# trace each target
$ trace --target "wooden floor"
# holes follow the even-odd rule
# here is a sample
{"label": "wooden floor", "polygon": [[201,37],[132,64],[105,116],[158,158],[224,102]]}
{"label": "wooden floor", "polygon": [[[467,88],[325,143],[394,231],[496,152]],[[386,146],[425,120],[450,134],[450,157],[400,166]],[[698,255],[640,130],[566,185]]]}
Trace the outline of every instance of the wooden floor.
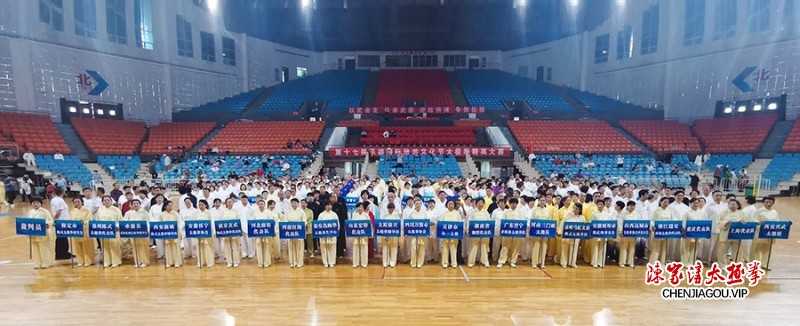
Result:
{"label": "wooden floor", "polygon": [[797,325],[800,311],[800,236],[798,221],[800,198],[778,198],[776,206],[783,218],[793,220],[796,226],[789,240],[778,242],[773,253],[773,269],[744,301],[665,301],[660,298],[659,287],[644,285],[645,268],[623,269],[609,265],[604,271],[586,266],[565,270],[553,264],[543,272],[522,264],[517,269],[473,268],[444,269],[431,263],[421,270],[411,269],[406,265],[386,270],[374,263],[367,269],[352,269],[346,261],[333,269],[322,268],[319,257],[301,269],[290,269],[285,260],[268,269],[258,269],[253,261],[245,261],[239,269],[227,269],[223,264],[207,270],[188,267],[173,270],[154,266],[135,270],[127,260],[124,267],[104,270],[100,267],[71,269],[68,264],[45,270],[33,270],[29,259],[27,238],[14,236],[14,216],[28,208],[20,204],[11,211],[0,209],[0,325],[79,324],[141,324],[150,322],[174,325],[222,325],[245,324],[272,325],[303,324],[408,324],[460,325],[465,324],[508,325],[613,325],[622,324],[675,325]]}

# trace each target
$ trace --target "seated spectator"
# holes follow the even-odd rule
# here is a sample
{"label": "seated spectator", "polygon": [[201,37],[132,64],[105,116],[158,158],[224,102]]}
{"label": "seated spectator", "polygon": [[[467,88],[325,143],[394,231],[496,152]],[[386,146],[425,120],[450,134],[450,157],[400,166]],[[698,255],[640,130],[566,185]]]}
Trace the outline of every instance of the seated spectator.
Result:
{"label": "seated spectator", "polygon": [[53,155],[53,159],[56,160],[64,161],[64,156],[59,151],[55,151],[57,152]]}
{"label": "seated spectator", "polygon": [[25,161],[27,166],[36,166],[36,163],[34,154],[29,151],[26,151],[22,156]]}

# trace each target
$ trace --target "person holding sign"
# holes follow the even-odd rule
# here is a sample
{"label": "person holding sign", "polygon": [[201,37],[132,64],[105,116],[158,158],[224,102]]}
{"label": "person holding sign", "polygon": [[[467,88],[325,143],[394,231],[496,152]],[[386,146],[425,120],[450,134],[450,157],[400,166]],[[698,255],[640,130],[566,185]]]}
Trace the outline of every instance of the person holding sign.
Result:
{"label": "person holding sign", "polygon": [[[193,220],[196,214],[197,210],[192,202],[191,198],[187,197],[183,201],[184,206],[179,211],[180,220],[179,224],[183,230],[185,227],[186,220],[187,221]],[[194,248],[197,242],[196,240],[188,237],[184,237],[183,241],[183,258],[193,258],[194,255],[195,257]]]}
{"label": "person holding sign", "polygon": [[[227,263],[227,267],[238,267],[241,259],[241,254],[240,241],[239,237],[225,237],[223,240],[223,249],[225,253]],[[224,221],[227,220],[239,220],[239,215],[237,210],[233,209],[235,199],[231,198],[227,198],[225,201],[225,209],[223,209],[220,220]]]}
{"label": "person holding sign", "polygon": [[[547,256],[549,239],[541,237],[531,237],[530,241],[531,245],[531,264],[533,268],[538,268],[545,269],[545,263]],[[541,197],[537,202],[537,206],[531,211],[531,219],[538,220],[556,220],[552,214],[553,210],[548,205],[548,201]]]}
{"label": "person holding sign", "polygon": [[[216,239],[213,236],[209,238],[199,238],[197,242],[198,258],[198,267],[202,267],[203,261],[208,268],[213,267],[215,262],[215,255],[213,246]],[[192,220],[208,221],[213,224],[213,218],[210,210],[208,210],[209,204],[205,199],[198,200],[198,207]]]}
{"label": "person holding sign", "polygon": [[[567,239],[562,237],[561,244],[561,251],[559,261],[562,268],[570,267],[577,268],[576,261],[577,263],[577,249],[578,239]],[[573,209],[565,215],[564,219],[559,224],[557,232],[557,236],[563,236],[564,223],[569,222],[585,222],[585,219],[582,215],[582,203],[573,203]]]}
{"label": "person holding sign", "polygon": [[34,263],[34,269],[45,269],[50,267],[54,264],[55,258],[55,253],[52,245],[53,241],[52,240],[55,236],[53,227],[54,221],[51,213],[47,210],[42,208],[42,199],[37,197],[31,200],[32,209],[28,213],[27,218],[41,219],[45,220],[47,231],[47,236],[30,236],[31,240]]}
{"label": "person holding sign", "polygon": [[[394,268],[396,266],[397,260],[398,242],[399,238],[395,237],[378,237],[378,241],[382,248],[383,267],[390,267]],[[381,215],[381,219],[392,220],[400,220],[400,216],[395,210],[395,205],[392,201],[386,204],[386,211]]]}
{"label": "person holding sign", "polygon": [[[518,258],[521,245],[523,241],[519,238],[507,237],[502,237],[502,247],[499,254],[497,268],[501,268],[507,262],[505,261],[510,260],[510,265],[512,268],[516,268],[516,262]],[[525,220],[527,216],[523,216],[517,208],[519,202],[517,198],[511,198],[508,202],[510,208],[504,211],[503,216],[503,220]],[[511,256],[509,259],[509,251]]]}
{"label": "person holding sign", "polygon": [[[135,238],[132,239],[135,250],[135,261],[139,266],[133,266],[142,268],[146,267],[150,264],[148,238]],[[148,221],[149,215],[141,206],[141,201],[138,199],[132,199],[130,202],[130,209],[125,214],[123,219],[126,221]]]}
{"label": "person holding sign", "polygon": [[[441,261],[443,268],[448,268],[448,256],[449,258],[450,265],[453,269],[458,267],[457,258],[457,250],[458,240],[454,239],[441,239]],[[462,221],[459,211],[455,210],[455,200],[448,200],[446,203],[446,207],[447,211],[443,213],[439,219],[439,221],[446,221],[457,222]]]}
{"label": "person holding sign", "polygon": [[[770,255],[770,241],[768,240],[758,238],[759,232],[761,230],[757,230],[756,234],[756,238],[753,242],[750,258],[750,261],[759,261],[766,265]],[[754,217],[759,224],[762,225],[768,221],[779,221],[778,213],[773,208],[775,201],[775,197],[768,196],[763,199],[763,207],[755,212]]]}
{"label": "person holding sign", "polygon": [[[603,267],[606,258],[604,254],[605,241],[600,238],[592,238],[587,240],[587,244],[589,245],[589,252],[591,257],[590,261],[590,265],[595,268]],[[604,200],[598,199],[595,204],[596,205],[596,209],[590,217],[591,221],[610,221],[615,219],[610,212],[606,209]]]}
{"label": "person holding sign", "polygon": [[[425,261],[427,238],[425,237],[411,237],[410,242],[410,260],[412,268],[420,268],[424,265]],[[408,219],[413,220],[423,220],[428,219],[428,213],[423,208],[423,204],[422,199],[416,198],[414,201],[414,207],[408,215]]]}
{"label": "person holding sign", "polygon": [[[689,266],[695,263],[697,257],[693,257],[697,251],[697,245],[700,239],[690,238],[684,238],[681,249],[681,260],[685,266]],[[697,197],[690,199],[690,210],[685,212],[682,217],[683,223],[683,231],[685,235],[687,221],[701,221],[707,219],[704,211],[700,209],[700,201]]]}
{"label": "person holding sign", "polygon": [[[337,237],[327,237],[319,239],[320,243],[323,266],[330,268],[334,267],[336,263],[336,247]],[[332,221],[339,222],[338,215],[332,211],[332,204],[329,200],[325,205],[324,211],[319,214],[318,219],[320,221]]]}
{"label": "person holding sign", "polygon": [[89,236],[89,221],[93,218],[90,210],[83,206],[83,201],[80,197],[72,198],[72,200],[74,207],[69,213],[70,220],[82,221],[83,225],[84,238],[76,238],[72,239],[72,252],[76,257],[78,261],[77,267],[88,267],[93,264],[95,253],[95,243]]}
{"label": "person holding sign", "polygon": [[[727,253],[729,248],[734,255],[737,255],[739,250],[740,241],[732,240],[728,240],[728,232],[731,222],[749,222],[751,221],[746,214],[742,210],[741,204],[738,200],[732,199],[728,201],[728,210],[721,213],[718,217],[718,225],[720,230],[719,235],[717,249],[717,262],[720,264],[726,265],[731,262],[727,258]],[[740,261],[740,257],[733,257],[732,261]]]}
{"label": "person holding sign", "polygon": [[[117,233],[117,237],[109,239],[102,239],[101,241],[103,248],[103,263],[105,267],[117,268],[121,263],[121,251],[119,235]],[[97,220],[102,221],[114,221],[118,226],[118,222],[123,219],[121,212],[118,207],[112,206],[114,200],[109,196],[107,195],[102,197],[102,202],[103,206],[100,207],[97,212]],[[118,228],[114,232],[118,232]]]}
{"label": "person holding sign", "polygon": [[[256,255],[259,267],[269,267],[272,262],[271,250],[272,246],[273,237],[255,237]],[[269,200],[269,210],[267,207],[263,199],[257,201],[257,208],[254,212],[251,219],[254,220],[271,220],[276,222],[280,220],[280,215],[274,211],[275,207],[275,200]]]}
{"label": "person holding sign", "polygon": [[[468,267],[472,268],[475,264],[477,257],[479,251],[480,253],[480,262],[485,268],[489,268],[489,263],[488,254],[490,238],[483,238],[471,237],[469,241],[470,247],[468,257]],[[475,208],[470,212],[468,217],[469,221],[491,221],[492,219],[488,212],[484,210],[485,200],[480,198],[475,201]]]}
{"label": "person holding sign", "polygon": [[[368,267],[368,245],[369,237],[353,237],[353,252],[352,256],[353,264],[353,268],[356,268],[360,266],[364,268]],[[351,220],[370,220],[369,216],[364,210],[370,205],[366,202],[356,205],[356,211]]]}
{"label": "person holding sign", "polygon": [[[166,239],[164,243],[165,247],[165,251],[166,267],[173,266],[177,268],[181,267],[183,262],[182,256],[180,250],[180,238],[184,231],[179,230],[178,235],[179,233],[178,239]],[[173,210],[173,203],[170,201],[166,201],[163,205],[163,210],[160,215],[160,221],[170,221],[179,222],[180,218],[179,214]]]}
{"label": "person holding sign", "polygon": [[[290,267],[294,268],[295,267],[299,268],[303,267],[304,253],[304,239],[288,239],[288,244]],[[285,215],[285,221],[290,222],[306,222],[306,216],[305,211],[299,208],[299,200],[296,198],[291,198],[291,208]]]}
{"label": "person holding sign", "polygon": [[[655,221],[669,221],[673,220],[672,214],[668,209],[670,202],[670,197],[663,197],[659,199],[659,207],[655,209],[651,223],[651,231],[655,233]],[[667,239],[661,239],[653,238],[650,247],[650,257],[649,262],[652,263],[659,260],[662,263],[666,263],[667,245]]]}
{"label": "person holding sign", "polygon": [[620,215],[620,220],[618,226],[618,232],[621,238],[620,243],[619,256],[618,260],[620,268],[624,268],[626,265],[630,267],[634,267],[634,261],[636,242],[637,238],[633,237],[622,237],[623,227],[623,221],[628,220],[634,221],[638,220],[642,220],[642,218],[636,210],[636,202],[631,200],[627,202],[626,210]]}

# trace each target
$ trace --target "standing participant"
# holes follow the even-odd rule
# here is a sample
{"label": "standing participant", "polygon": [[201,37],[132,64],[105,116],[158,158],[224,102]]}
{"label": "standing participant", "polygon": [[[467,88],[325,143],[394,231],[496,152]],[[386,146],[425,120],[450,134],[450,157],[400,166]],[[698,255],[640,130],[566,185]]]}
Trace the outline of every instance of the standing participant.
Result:
{"label": "standing participant", "polygon": [[[353,239],[353,255],[352,253],[353,268],[361,267],[366,268],[368,264],[367,254],[368,248],[368,244],[369,238],[365,237],[357,237]],[[355,213],[351,219],[354,220],[370,220],[369,215],[363,211],[367,208],[368,204],[366,202],[357,205]]]}
{"label": "standing participant", "polygon": [[717,190],[712,193],[711,200],[707,202],[703,209],[705,211],[707,219],[712,221],[712,237],[709,239],[702,239],[703,256],[703,260],[707,261],[710,265],[716,258],[716,249],[720,232],[718,215],[726,211],[728,206],[723,201],[723,196],[722,192]]}
{"label": "standing participant", "polygon": [[[69,215],[69,209],[63,198],[64,190],[58,187],[55,191],[55,196],[50,201],[52,220],[57,220],[67,218]],[[66,237],[62,237],[56,238],[54,237],[51,239],[53,248],[55,248],[55,259],[69,259],[73,256],[69,252],[69,243]]]}
{"label": "standing participant", "polygon": [[[531,245],[531,264],[533,268],[538,268],[545,269],[545,263],[547,256],[549,239],[540,237],[533,237],[530,239]],[[538,205],[531,211],[531,219],[542,220],[555,220],[551,214],[552,210],[547,207],[548,204],[544,197],[538,200]]]}
{"label": "standing participant", "polygon": [[[273,237],[255,237],[256,255],[259,267],[269,267],[272,262],[272,258],[271,254]],[[280,221],[280,216],[274,211],[275,205],[275,200],[270,200],[268,204],[269,206],[269,211],[263,199],[257,201],[257,208],[254,212],[251,219],[256,220],[271,220],[277,223]]]}
{"label": "standing participant", "polygon": [[183,233],[180,226],[180,216],[174,209],[172,201],[166,201],[163,205],[162,211],[159,217],[160,221],[171,221],[178,222],[179,227],[178,234],[178,239],[169,239],[164,241],[166,265],[167,267],[172,266],[176,268],[181,267],[183,263],[182,256],[180,252],[180,246],[181,236]]}
{"label": "standing participant", "polygon": [[[150,262],[148,240],[147,238],[136,238],[132,240],[132,246],[136,248],[135,255],[136,255],[135,263],[139,263],[133,267],[142,268],[147,267]],[[149,221],[149,214],[141,206],[141,201],[138,199],[132,199],[130,202],[130,209],[125,214],[123,219],[126,221]]]}
{"label": "standing participant", "polygon": [[626,209],[621,215],[618,226],[618,232],[621,238],[620,243],[619,256],[618,260],[620,268],[624,268],[626,265],[632,267],[634,266],[635,249],[637,238],[629,237],[623,237],[621,236],[623,229],[623,221],[628,220],[640,220],[642,219],[637,210],[637,205],[635,201],[628,201]]}
{"label": "standing participant", "polygon": [[[334,267],[336,263],[336,247],[337,237],[326,237],[324,238],[320,238],[320,243],[323,266],[330,268]],[[323,221],[335,221],[339,224],[339,219],[336,213],[332,211],[332,204],[328,201],[325,205],[325,210],[319,214],[318,220]]]}
{"label": "standing participant", "polygon": [[[290,267],[294,268],[295,267],[299,268],[303,267],[304,258],[303,247],[303,239],[288,239],[288,244]],[[289,222],[306,222],[306,215],[304,211],[299,208],[299,201],[295,198],[291,198],[291,208],[285,215],[285,220]]]}
{"label": "standing participant", "polygon": [[436,259],[439,259],[440,251],[440,245],[436,235],[436,225],[441,215],[442,211],[436,208],[435,200],[431,199],[428,202],[427,210],[426,211],[427,218],[430,222],[430,235],[431,243],[428,247],[428,256],[430,260],[437,261]]}
{"label": "standing participant", "polygon": [[[427,241],[427,237],[410,237],[410,251],[409,255],[412,268],[421,268],[425,262],[426,247]],[[418,198],[414,200],[414,206],[413,210],[409,209],[408,219],[421,220],[428,219],[428,213],[422,208],[423,204],[421,199]]]}
{"label": "standing participant", "polygon": [[[240,221],[243,228],[247,225],[247,220],[249,220],[253,213],[253,206],[249,204],[249,199],[244,192],[239,192],[240,201],[234,205],[234,209],[238,212]],[[255,244],[253,240],[249,238],[245,231],[240,239],[241,251],[241,256],[244,258],[251,258],[255,257]]]}
{"label": "standing participant", "polygon": [[[330,194],[329,201],[332,205],[332,211],[337,214],[339,221],[340,228],[345,226],[344,221],[348,219],[347,208],[344,200],[340,200],[337,193],[333,192],[335,193]],[[337,256],[340,258],[344,258],[346,243],[345,232],[340,232],[337,238]]]}
{"label": "standing participant", "polygon": [[[470,246],[468,257],[468,267],[472,268],[475,264],[479,251],[480,253],[480,262],[485,268],[489,268],[489,258],[488,260],[489,242],[490,238],[470,238],[469,242]],[[485,201],[482,197],[475,201],[475,209],[470,212],[469,221],[490,221],[491,217],[488,212],[484,209]]]}
{"label": "standing participant", "polygon": [[[159,194],[154,199],[154,203],[150,205],[149,216],[150,214],[150,222],[162,221],[161,220],[160,216],[163,211],[164,201],[164,196]],[[162,239],[155,240],[157,254],[156,259],[164,258],[165,253],[164,240]]]}
{"label": "standing participant", "polygon": [[761,262],[763,266],[768,267],[767,264],[770,257],[770,240],[760,239],[758,237],[760,227],[767,221],[779,221],[778,213],[773,207],[775,202],[775,198],[770,196],[763,198],[763,207],[754,213],[754,218],[760,225],[756,233],[756,237],[753,243],[750,257],[750,261],[755,261],[757,260]]}
{"label": "standing participant", "polygon": [[575,203],[572,210],[566,214],[563,220],[558,226],[557,235],[562,236],[561,251],[559,262],[560,262],[562,268],[570,267],[577,268],[576,262],[577,260],[577,246],[578,240],[574,239],[564,239],[563,236],[564,223],[569,222],[585,222],[585,218],[581,215],[582,211],[582,204],[578,203]]}
{"label": "standing participant", "polygon": [[82,221],[84,236],[83,238],[72,238],[72,252],[78,260],[77,267],[87,267],[93,265],[95,250],[95,244],[89,236],[88,225],[89,221],[93,219],[92,214],[87,208],[83,206],[83,202],[81,198],[77,197],[72,199],[74,206],[69,215],[71,220]]}
{"label": "standing participant", "polygon": [[[523,239],[519,238],[505,237],[502,240],[502,249],[500,250],[497,268],[501,268],[505,264],[507,260],[510,261],[510,265],[512,268],[516,268],[516,262],[518,258],[521,245],[522,245]],[[525,220],[526,218],[517,210],[518,200],[517,198],[511,198],[509,201],[509,209],[504,211],[503,219],[510,220]],[[499,224],[503,220],[495,222]],[[509,253],[511,257],[509,258]]]}
{"label": "standing participant", "polygon": [[[184,206],[179,212],[180,218],[179,224],[181,229],[185,229],[185,222],[194,219],[196,215],[197,211],[189,197],[187,197],[183,200]],[[182,242],[183,244],[183,258],[191,258],[196,257],[194,248],[197,242],[195,239],[184,237]]]}
{"label": "standing participant", "polygon": [[[223,240],[223,247],[222,249],[225,253],[227,263],[227,267],[238,267],[241,259],[241,250],[239,237],[225,237]],[[225,206],[220,217],[220,220],[240,220],[239,212],[233,209],[235,199],[231,198],[227,198],[225,201]]]}
{"label": "standing participant", "polygon": [[[397,262],[398,238],[396,237],[379,237],[377,241],[381,244],[382,250],[383,267],[395,267]],[[400,220],[400,217],[395,210],[395,203],[389,202],[386,206],[387,211],[382,214],[381,219],[392,220]]]}
{"label": "standing participant", "polygon": [[102,199],[103,206],[98,209],[97,216],[97,220],[102,221],[113,221],[115,225],[115,231],[116,237],[111,239],[102,239],[103,253],[103,263],[105,267],[117,268],[121,263],[121,254],[120,241],[118,233],[118,223],[122,218],[121,210],[113,205],[113,199],[109,196],[104,196]]}
{"label": "standing participant", "polygon": [[53,226],[54,220],[50,212],[42,208],[42,198],[35,197],[31,201],[32,208],[27,215],[28,218],[40,219],[45,220],[47,231],[45,236],[30,236],[34,263],[34,269],[46,269],[51,267],[54,263],[55,257],[54,249],[52,245],[55,231]]}
{"label": "standing participant", "polygon": [[[605,247],[603,239],[599,238],[590,238],[587,242],[590,248],[589,252],[591,256],[590,265],[595,268],[598,268],[604,265],[606,257],[603,253]],[[600,221],[609,221],[614,219],[610,212],[605,209],[605,202],[599,198],[596,202],[596,211],[591,215],[590,220],[593,221],[597,220]]]}
{"label": "standing participant", "polygon": [[[682,243],[681,252],[681,260],[685,266],[689,266],[695,263],[697,257],[693,257],[697,251],[697,246],[700,239],[689,238],[685,238]],[[700,201],[697,197],[690,200],[690,210],[684,213],[682,217],[683,223],[683,232],[686,232],[687,221],[694,221],[707,220],[704,211],[700,210]]]}
{"label": "standing participant", "polygon": [[[653,237],[650,247],[650,257],[649,262],[652,263],[659,261],[663,264],[667,263],[667,239],[657,239]],[[651,232],[655,232],[655,221],[669,221],[673,220],[672,213],[667,209],[670,203],[670,199],[667,197],[662,197],[659,201],[659,207],[654,211],[651,223]]]}
{"label": "standing participant", "polygon": [[742,257],[739,251],[740,243],[738,240],[728,240],[728,233],[731,222],[748,222],[752,220],[742,211],[741,203],[738,200],[732,199],[728,201],[728,210],[725,211],[718,216],[719,224],[719,235],[717,249],[717,262],[722,265],[726,265],[731,262],[727,258],[727,252],[730,249],[733,256],[731,260],[733,261],[740,262]]}
{"label": "standing participant", "polygon": [[[457,257],[457,250],[458,240],[450,239],[441,239],[441,262],[444,269],[448,268],[448,256],[449,258],[449,265],[453,268],[458,268]],[[462,221],[460,213],[455,210],[455,201],[449,199],[446,203],[446,207],[447,211],[442,214],[439,220],[441,221],[450,222]]]}
{"label": "standing participant", "polygon": [[309,206],[309,202],[304,199],[300,201],[301,208],[304,212],[306,217],[305,221],[306,223],[306,232],[305,247],[311,259],[315,258],[314,251],[314,243],[312,227],[312,223],[314,219],[315,215],[313,210]]}
{"label": "standing participant", "polygon": [[[214,237],[213,226],[212,229],[212,236],[209,238],[202,238],[198,239],[197,244],[198,257],[197,266],[201,268],[204,262],[207,267],[213,267],[215,262],[214,243],[216,242]],[[213,219],[211,211],[208,209],[209,205],[206,199],[202,199],[198,201],[198,210],[196,210],[193,220],[207,221],[213,225]]]}

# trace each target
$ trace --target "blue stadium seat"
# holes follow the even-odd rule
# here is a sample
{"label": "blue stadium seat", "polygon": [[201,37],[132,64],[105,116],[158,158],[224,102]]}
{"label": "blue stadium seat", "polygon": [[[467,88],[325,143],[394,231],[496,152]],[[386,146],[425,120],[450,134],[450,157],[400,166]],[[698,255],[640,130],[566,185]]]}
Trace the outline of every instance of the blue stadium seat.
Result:
{"label": "blue stadium seat", "polygon": [[[198,177],[198,173],[205,173],[210,180],[215,180],[226,179],[232,171],[238,175],[248,175],[257,172],[262,166],[261,156],[228,156],[222,155],[218,156],[208,155],[201,160],[196,157],[190,159],[182,163],[173,166],[163,174],[163,179],[180,179],[184,173],[188,171],[190,179]],[[290,165],[290,177],[294,178],[298,176],[302,170],[300,164],[300,160],[304,157],[301,155],[276,155],[272,156],[268,155],[274,159],[268,162],[264,175],[271,173],[275,177],[282,177],[286,175],[281,166],[273,163],[278,159],[288,161]],[[225,161],[220,167],[219,171],[212,171],[211,166],[205,164],[206,157],[212,165],[219,158]],[[244,165],[245,158],[249,160],[250,165]]]}
{"label": "blue stadium seat", "polygon": [[779,182],[784,181],[791,180],[795,173],[800,173],[800,153],[778,153],[770,162],[762,174],[762,178],[770,181],[770,186],[774,188]]}
{"label": "blue stadium seat", "polygon": [[[617,168],[617,155],[593,155],[590,159],[585,156],[578,159],[578,164],[562,165],[557,165],[553,162],[558,158],[562,161],[575,159],[575,155],[537,155],[536,166],[548,177],[552,171],[572,177],[580,171],[584,178],[606,179],[608,181],[615,181],[624,175],[629,183],[643,184],[650,185],[650,179],[657,183],[666,182],[668,187],[682,187],[689,184],[689,176],[681,171],[673,175],[673,166],[644,155],[623,155],[624,163],[622,168]],[[584,168],[583,164],[591,161],[595,163],[595,168]],[[653,166],[653,171],[648,172],[647,167],[648,163]],[[633,171],[636,165],[637,170]]]}
{"label": "blue stadium seat", "polygon": [[192,112],[199,113],[241,113],[263,92],[265,88],[257,88],[247,92],[242,93],[213,102],[202,105],[193,109]]}
{"label": "blue stadium seat", "polygon": [[104,167],[111,175],[113,177],[118,180],[132,180],[137,171],[140,169],[141,163],[139,156],[127,156],[105,155],[100,155],[96,158],[98,159],[98,164]]}
{"label": "blue stadium seat", "polygon": [[[396,156],[390,156],[384,155],[379,158],[378,167],[378,175],[387,180],[392,173],[399,175],[411,175],[413,171],[416,176],[423,176],[427,178],[439,178],[447,176],[454,177],[461,177],[462,173],[454,156],[426,155],[419,156],[403,155],[403,167],[396,167]],[[439,158],[439,164],[434,164],[435,157]]]}
{"label": "blue stadium seat", "polygon": [[258,110],[259,113],[278,112],[295,112],[306,100],[319,100],[327,102],[325,109],[337,111],[346,110],[351,107],[360,106],[367,79],[369,72],[361,70],[341,70],[337,71],[327,71],[320,74],[305,77],[279,85]]}
{"label": "blue stadium seat", "polygon": [[482,106],[489,110],[499,110],[504,109],[502,100],[525,100],[534,110],[564,112],[573,112],[572,106],[568,103],[546,83],[518,76],[497,70],[459,70],[458,74],[461,84],[470,106]]}
{"label": "blue stadium seat", "polygon": [[704,168],[714,171],[717,166],[723,167],[727,165],[731,169],[737,171],[737,172],[743,168],[748,166],[753,160],[753,156],[750,154],[712,154],[711,158],[705,163]]}
{"label": "blue stadium seat", "polygon": [[92,175],[88,168],[83,164],[77,156],[73,155],[64,155],[64,162],[54,160],[52,155],[35,155],[37,164],[39,169],[52,172],[54,174],[62,174],[69,183],[78,182],[84,187],[88,187],[91,186]]}
{"label": "blue stadium seat", "polygon": [[633,105],[627,104],[610,98],[570,88],[566,90],[574,97],[591,111],[596,112],[630,109],[636,107]]}

